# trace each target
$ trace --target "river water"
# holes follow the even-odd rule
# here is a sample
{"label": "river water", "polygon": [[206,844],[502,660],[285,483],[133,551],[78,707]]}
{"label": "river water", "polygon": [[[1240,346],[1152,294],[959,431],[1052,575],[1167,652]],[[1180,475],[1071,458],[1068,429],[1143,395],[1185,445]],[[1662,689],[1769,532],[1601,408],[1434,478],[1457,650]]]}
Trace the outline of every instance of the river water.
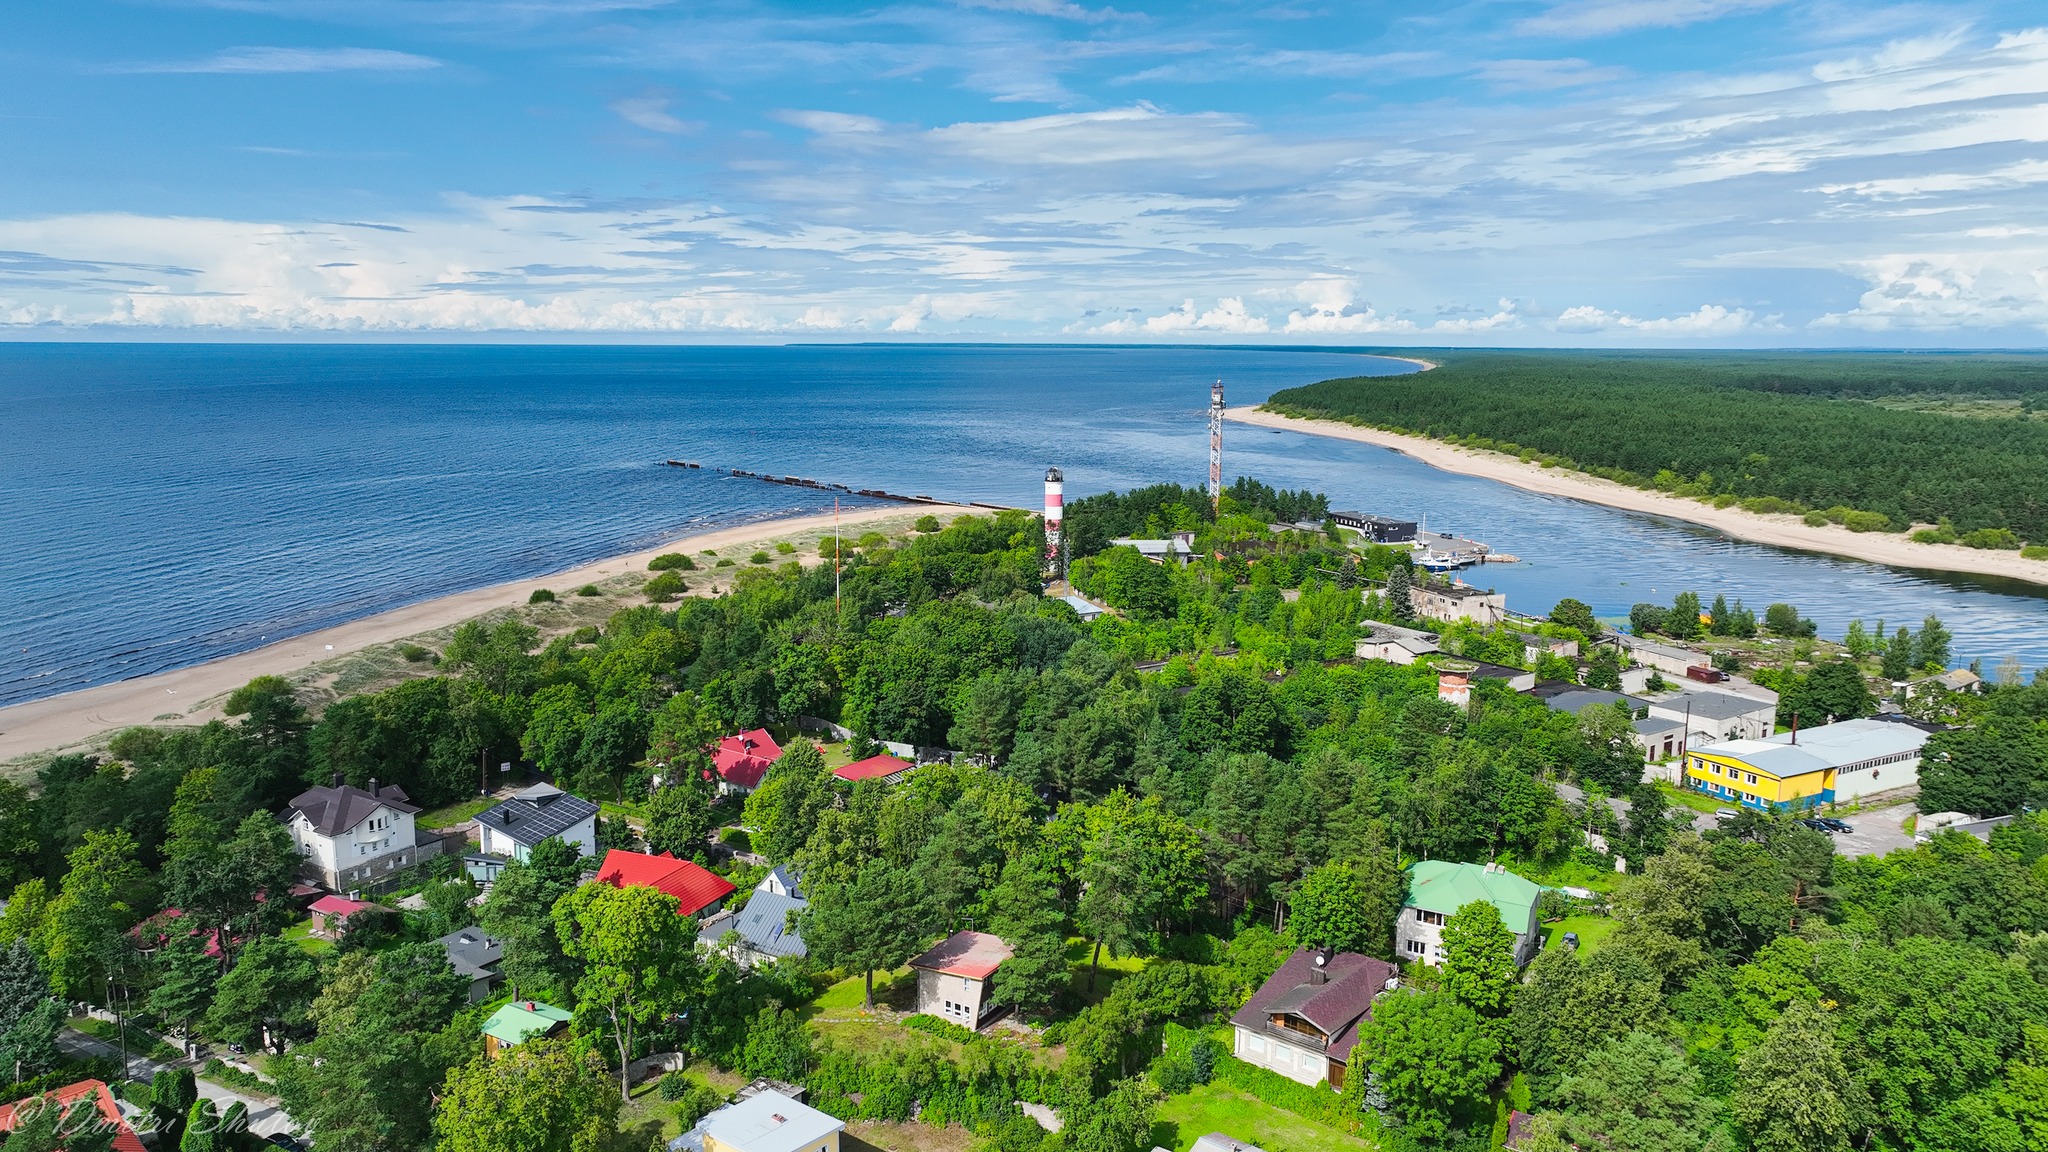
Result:
{"label": "river water", "polygon": [[[16,344],[0,350],[0,705],[194,663],[425,598],[564,568],[698,530],[831,507],[828,495],[659,465],[667,457],[948,498],[1037,507],[1046,466],[1063,468],[1071,496],[1165,480],[1196,484],[1205,478],[1208,383],[1221,376],[1233,405],[1330,376],[1407,373],[1405,362],[1326,352],[1245,349],[899,345],[703,348]],[[1226,428],[1225,473],[1328,492],[1335,506],[1418,519],[1524,559],[1467,573],[1507,593],[1512,608],[1539,613],[1568,594],[1611,616],[1686,589],[1762,605],[1789,600],[1836,637],[1853,617],[1914,625],[1933,612],[1955,633],[1958,661],[2017,655],[2029,669],[2048,664],[2048,588],[1916,572],[1731,542],[1706,529],[1531,493],[1435,470],[1387,449],[1233,424]]]}

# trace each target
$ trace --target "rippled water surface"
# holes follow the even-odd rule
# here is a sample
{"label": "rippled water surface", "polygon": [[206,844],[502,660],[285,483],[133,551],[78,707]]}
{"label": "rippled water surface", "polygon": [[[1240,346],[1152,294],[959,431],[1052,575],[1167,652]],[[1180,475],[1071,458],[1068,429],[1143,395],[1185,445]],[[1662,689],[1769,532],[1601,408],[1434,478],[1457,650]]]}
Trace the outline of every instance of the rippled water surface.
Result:
{"label": "rippled water surface", "polygon": [[[0,345],[0,704],[194,663],[428,597],[564,568],[696,530],[831,507],[828,495],[659,465],[669,457],[948,498],[1036,506],[1044,467],[1062,466],[1072,495],[1163,480],[1197,483],[1206,475],[1206,386],[1221,375],[1235,404],[1329,376],[1410,372],[1403,362],[1319,352],[1157,348],[932,347],[610,348]],[[1834,635],[1853,617],[1913,623],[1934,611],[1956,632],[1958,657],[2048,664],[2048,602],[2033,588],[1924,574],[1731,542],[1709,531],[1443,473],[1381,448],[1234,425],[1226,430],[1226,472],[1327,491],[1336,505],[1418,518],[1525,558],[1471,574],[1531,612],[1574,594],[1608,615],[1686,588],[1763,603],[1789,599]]]}

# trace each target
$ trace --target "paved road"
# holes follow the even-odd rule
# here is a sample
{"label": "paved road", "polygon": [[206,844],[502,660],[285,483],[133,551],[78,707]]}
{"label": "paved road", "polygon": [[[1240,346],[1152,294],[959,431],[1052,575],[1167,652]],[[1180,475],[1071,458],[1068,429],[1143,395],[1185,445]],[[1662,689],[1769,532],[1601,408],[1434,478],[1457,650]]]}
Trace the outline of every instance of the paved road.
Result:
{"label": "paved road", "polygon": [[[247,1107],[251,1132],[261,1137],[281,1133],[297,1133],[298,1129],[275,1099],[242,1093],[201,1078],[196,1086],[201,1097],[215,1101],[217,1107],[224,1109],[233,1102],[239,1101]],[[121,1059],[120,1046],[66,1027],[57,1036],[58,1047],[70,1055],[82,1057],[94,1056]],[[161,1062],[130,1052],[127,1067],[128,1079],[148,1082],[157,1071],[167,1068],[192,1068],[197,1071],[197,1062],[189,1060]]]}

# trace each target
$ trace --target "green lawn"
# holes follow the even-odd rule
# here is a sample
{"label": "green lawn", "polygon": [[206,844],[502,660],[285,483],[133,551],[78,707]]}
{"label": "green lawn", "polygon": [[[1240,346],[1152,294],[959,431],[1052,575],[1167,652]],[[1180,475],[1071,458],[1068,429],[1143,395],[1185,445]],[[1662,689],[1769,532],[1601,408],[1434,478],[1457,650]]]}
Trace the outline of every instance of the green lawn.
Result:
{"label": "green lawn", "polygon": [[1066,956],[1070,969],[1070,989],[1077,1002],[1084,1004],[1099,1003],[1120,979],[1143,970],[1148,962],[1145,958],[1134,956],[1114,957],[1107,949],[1103,950],[1092,994],[1090,990],[1090,958],[1093,952],[1092,941],[1077,937],[1068,939]]}
{"label": "green lawn", "polygon": [[1728,805],[1725,801],[1719,801],[1701,792],[1680,788],[1665,782],[1659,781],[1656,786],[1667,800],[1702,813],[1711,814]]}
{"label": "green lawn", "polygon": [[[824,1016],[844,1016],[864,1009],[865,987],[863,976],[857,974],[843,979],[829,987],[812,1004],[817,1014]],[[877,972],[874,977],[877,1006],[891,1006],[906,1010],[914,1003],[916,983],[912,971],[907,966],[891,972]]]}
{"label": "green lawn", "polygon": [[1179,1152],[1185,1152],[1200,1136],[1213,1132],[1260,1147],[1267,1152],[1330,1152],[1334,1150],[1374,1152],[1379,1145],[1267,1104],[1242,1091],[1216,1082],[1164,1100],[1157,1111],[1151,1138],[1154,1144]]}
{"label": "green lawn", "polygon": [[1617,928],[1617,922],[1608,917],[1595,915],[1574,915],[1544,926],[1544,948],[1562,947],[1561,939],[1564,932],[1577,932],[1579,939],[1579,948],[1582,953],[1589,954]]}
{"label": "green lawn", "polygon": [[309,918],[285,930],[281,935],[286,939],[297,943],[301,949],[314,956],[321,956],[334,950],[335,946],[333,941],[312,934],[315,925],[314,918]]}
{"label": "green lawn", "polygon": [[474,818],[483,811],[497,803],[496,798],[489,796],[478,796],[454,803],[420,814],[416,818],[416,824],[423,828],[440,828],[455,825]]}

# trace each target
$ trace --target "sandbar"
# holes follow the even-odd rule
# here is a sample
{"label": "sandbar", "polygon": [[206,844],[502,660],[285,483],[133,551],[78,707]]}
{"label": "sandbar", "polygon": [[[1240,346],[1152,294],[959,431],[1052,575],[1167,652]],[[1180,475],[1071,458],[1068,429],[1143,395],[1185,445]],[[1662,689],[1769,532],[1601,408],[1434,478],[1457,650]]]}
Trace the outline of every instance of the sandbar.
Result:
{"label": "sandbar", "polygon": [[1737,507],[1721,508],[1665,493],[1641,490],[1583,473],[1522,462],[1517,457],[1334,420],[1293,417],[1249,406],[1228,409],[1227,418],[1244,423],[1388,447],[1441,470],[1502,482],[1520,489],[1703,525],[1738,540],[1877,563],[1901,568],[1977,574],[2048,585],[2048,561],[2023,559],[2018,552],[1974,549],[1961,546],[1917,543],[1898,533],[1857,533],[1835,525],[1815,528],[1796,516],[1753,513]]}

